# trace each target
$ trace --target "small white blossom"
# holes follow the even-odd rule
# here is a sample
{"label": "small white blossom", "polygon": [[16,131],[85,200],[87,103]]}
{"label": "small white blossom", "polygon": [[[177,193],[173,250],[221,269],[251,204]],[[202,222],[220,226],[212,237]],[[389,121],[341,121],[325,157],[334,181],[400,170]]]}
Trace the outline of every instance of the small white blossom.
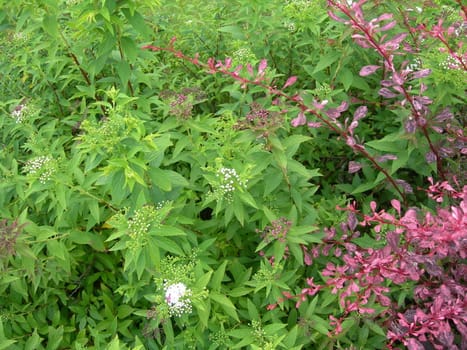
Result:
{"label": "small white blossom", "polygon": [[20,104],[11,112],[11,116],[15,119],[16,123],[21,123],[24,119],[26,115],[27,109],[28,109],[26,105],[24,104]]}
{"label": "small white blossom", "polygon": [[422,62],[420,58],[416,57],[413,62],[408,64],[407,67],[410,71],[418,71],[422,66]]}
{"label": "small white blossom", "polygon": [[237,184],[242,187],[246,185],[246,183],[242,181],[240,177],[237,173],[235,169],[223,167],[217,173],[217,175],[220,179],[219,191],[222,196],[227,196],[227,200],[235,190]]}
{"label": "small white blossom", "polygon": [[451,55],[448,55],[444,61],[439,63],[439,64],[442,68],[447,70],[451,69],[458,70],[456,69],[461,69],[461,65],[459,61]]}
{"label": "small white blossom", "polygon": [[180,316],[186,313],[191,313],[192,307],[190,298],[192,294],[190,288],[189,290],[185,284],[179,282],[174,284],[166,285],[164,289],[165,289],[165,300],[169,307],[169,311],[171,316]]}
{"label": "small white blossom", "polygon": [[55,171],[55,161],[49,156],[40,156],[35,158],[28,161],[25,165],[24,170],[28,175],[33,176],[38,176],[41,183],[44,184],[49,180]]}
{"label": "small white blossom", "polygon": [[294,22],[290,21],[286,22],[285,21],[284,25],[290,33],[291,32],[295,32],[296,30],[296,26]]}

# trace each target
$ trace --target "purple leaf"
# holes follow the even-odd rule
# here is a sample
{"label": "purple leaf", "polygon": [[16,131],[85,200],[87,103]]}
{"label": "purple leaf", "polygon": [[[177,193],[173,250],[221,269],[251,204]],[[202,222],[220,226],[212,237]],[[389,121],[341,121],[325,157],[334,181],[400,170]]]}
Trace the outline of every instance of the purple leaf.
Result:
{"label": "purple leaf", "polygon": [[358,172],[362,167],[362,164],[358,162],[352,161],[350,161],[348,165],[348,172],[351,174]]}
{"label": "purple leaf", "polygon": [[249,63],[247,63],[247,67],[246,65],[248,73],[252,76],[254,75],[254,73],[252,65]]}
{"label": "purple leaf", "polygon": [[328,102],[328,100],[324,100],[320,102],[319,102],[315,100],[314,102],[313,100],[313,105],[316,109],[320,110],[324,108],[324,107]]}
{"label": "purple leaf", "polygon": [[397,156],[390,154],[385,154],[385,155],[378,157],[377,160],[379,162],[384,162],[388,160],[396,160],[397,158]]}
{"label": "purple leaf", "polygon": [[391,21],[393,22],[388,23],[382,27],[381,26],[380,31],[386,31],[391,29],[398,23],[395,21]]}
{"label": "purple leaf", "polygon": [[400,216],[401,209],[401,206],[399,201],[396,199],[392,199],[391,202],[392,207],[397,211]]}
{"label": "purple leaf", "polygon": [[336,21],[343,23],[347,23],[349,22],[335,15],[332,11],[328,11],[328,13],[329,17]]}
{"label": "purple leaf", "polygon": [[346,144],[351,147],[353,148],[357,143],[354,137],[348,136],[346,139]]}
{"label": "purple leaf", "polygon": [[396,94],[389,89],[387,88],[381,88],[378,93],[380,95],[386,98],[393,98],[397,96]]}
{"label": "purple leaf", "polygon": [[359,124],[358,121],[354,120],[355,121],[352,121],[348,129],[349,132],[352,136],[353,134],[353,132],[356,127],[358,127]]}
{"label": "purple leaf", "polygon": [[416,71],[412,73],[412,78],[416,79],[423,78],[430,75],[432,71],[431,69],[421,69],[423,70]]}
{"label": "purple leaf", "polygon": [[436,155],[431,151],[430,151],[426,153],[425,158],[428,163],[432,163],[436,162]]}
{"label": "purple leaf", "polygon": [[292,76],[288,78],[282,89],[284,89],[289,86],[293,85],[297,80],[297,77],[296,76]]}
{"label": "purple leaf", "polygon": [[439,114],[435,116],[435,120],[439,122],[443,122],[447,120],[451,120],[453,118],[453,114],[451,112],[448,108],[444,108]]}
{"label": "purple leaf", "polygon": [[364,118],[368,110],[367,106],[361,106],[357,108],[354,114],[353,120],[356,121],[360,120],[360,119]]}
{"label": "purple leaf", "polygon": [[266,59],[262,59],[259,64],[258,69],[258,73],[261,74],[264,72],[267,66],[267,61]]}
{"label": "purple leaf", "polygon": [[341,112],[341,113],[347,110],[349,106],[349,103],[347,101],[343,101],[337,108],[337,111]]}
{"label": "purple leaf", "polygon": [[305,124],[306,123],[306,119],[305,114],[302,110],[302,112],[299,112],[298,116],[291,121],[291,125],[294,127],[297,127]]}
{"label": "purple leaf", "polygon": [[363,67],[362,67],[359,73],[360,76],[366,76],[370,75],[374,73],[379,69],[382,67],[375,65],[368,65]]}
{"label": "purple leaf", "polygon": [[391,87],[395,84],[390,80],[381,80],[380,82],[381,86],[386,87]]}
{"label": "purple leaf", "polygon": [[350,211],[347,220],[347,222],[348,226],[352,232],[354,231],[357,226],[358,222],[355,213],[351,212]]}
{"label": "purple leaf", "polygon": [[331,108],[326,111],[325,112],[325,113],[329,118],[334,119],[338,118],[339,117],[341,113],[335,108]]}
{"label": "purple leaf", "polygon": [[411,118],[407,120],[405,124],[405,129],[407,132],[412,134],[415,133],[417,126],[415,119]]}
{"label": "purple leaf", "polygon": [[391,13],[385,13],[381,15],[376,19],[376,22],[379,22],[384,20],[388,20],[393,18],[393,14]]}
{"label": "purple leaf", "polygon": [[306,125],[308,125],[308,127],[313,128],[318,128],[322,126],[323,125],[319,122],[310,122]]}
{"label": "purple leaf", "polygon": [[404,180],[400,179],[397,179],[395,180],[396,184],[400,185],[404,191],[404,192],[409,193],[413,193],[413,189],[411,185]]}
{"label": "purple leaf", "polygon": [[394,72],[392,78],[393,82],[397,85],[403,85],[405,81],[404,77],[402,77],[399,73],[395,72]]}
{"label": "purple leaf", "polygon": [[383,46],[385,48],[389,50],[396,50],[398,49],[401,42],[405,39],[408,34],[409,33],[400,33],[395,36],[390,40],[384,43]]}

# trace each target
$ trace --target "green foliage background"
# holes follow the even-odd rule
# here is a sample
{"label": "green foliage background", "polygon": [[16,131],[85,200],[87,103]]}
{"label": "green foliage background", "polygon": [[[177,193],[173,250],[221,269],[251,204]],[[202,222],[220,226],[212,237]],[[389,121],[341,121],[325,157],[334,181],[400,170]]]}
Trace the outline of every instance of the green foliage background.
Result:
{"label": "green foliage background", "polygon": [[[338,296],[329,293],[305,300],[297,310],[291,300],[270,311],[265,308],[283,298],[283,292],[300,293],[306,275],[320,279],[320,269],[327,261],[321,258],[312,266],[305,265],[303,247],[321,241],[324,227],[338,225],[346,215],[334,209],[356,199],[364,209],[374,200],[383,205],[398,195],[371,166],[356,174],[347,174],[348,163],[357,156],[329,131],[289,126],[299,109],[274,105],[271,97],[257,87],[242,88],[231,79],[207,73],[167,53],[154,53],[140,48],[148,44],[166,45],[177,36],[176,47],[189,56],[199,52],[200,59],[232,57],[235,64],[258,64],[262,58],[268,59],[267,75],[281,86],[290,75],[298,76],[297,88],[316,98],[338,104],[352,96],[372,103],[371,115],[360,124],[359,133],[375,156],[390,152],[399,158],[386,164],[391,174],[409,182],[413,188],[424,186],[426,177],[435,175],[436,168],[423,160],[428,147],[419,136],[404,134],[404,112],[385,107],[376,92],[379,81],[360,77],[357,72],[376,58],[372,52],[360,50],[350,39],[351,32],[328,18],[325,1],[177,1],[129,0],[45,1],[24,0],[13,2],[0,0],[0,114],[0,212],[2,240],[0,244],[0,349],[284,349],[381,348],[385,342],[385,331],[368,316],[349,319],[341,336],[329,338],[328,314],[339,313]],[[436,112],[450,105],[459,120],[466,99],[461,87],[465,74],[453,72],[449,80],[440,72],[428,78]],[[186,283],[193,292],[193,312],[179,317],[167,317],[162,286],[165,280]],[[283,217],[292,222],[286,241],[261,239],[260,231]],[[265,126],[252,126],[244,121],[256,102],[273,120]],[[426,64],[441,70],[435,48],[419,54]],[[377,11],[398,13],[405,4],[391,0],[377,7]],[[226,180],[219,175],[222,169],[233,169],[238,176],[227,190]],[[408,196],[411,205],[430,205],[417,190]],[[460,159],[452,159],[448,165],[453,173],[460,172]],[[22,119],[14,118],[19,105]],[[177,103],[180,93],[188,100]]]}

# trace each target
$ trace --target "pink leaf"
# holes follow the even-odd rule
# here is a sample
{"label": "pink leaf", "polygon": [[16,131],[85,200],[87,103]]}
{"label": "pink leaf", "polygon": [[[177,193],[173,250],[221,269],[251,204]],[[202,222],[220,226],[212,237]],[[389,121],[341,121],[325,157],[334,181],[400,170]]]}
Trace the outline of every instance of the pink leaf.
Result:
{"label": "pink leaf", "polygon": [[384,20],[388,20],[393,18],[393,14],[391,13],[385,13],[381,15],[377,18],[377,20],[375,21],[379,22]]}
{"label": "pink leaf", "polygon": [[362,167],[362,164],[354,161],[350,161],[348,165],[348,172],[351,174],[358,172]]}
{"label": "pink leaf", "polygon": [[247,70],[251,77],[252,76],[254,75],[254,74],[252,65],[249,63],[247,63]]}
{"label": "pink leaf", "polygon": [[392,50],[396,50],[398,49],[401,42],[405,39],[408,34],[409,33],[400,33],[395,36],[390,40],[384,43],[383,46],[385,49]]}
{"label": "pink leaf", "polygon": [[313,128],[318,128],[322,126],[323,125],[319,122],[310,122],[306,125],[308,125],[308,127]]}
{"label": "pink leaf", "polygon": [[417,71],[412,73],[412,78],[416,79],[419,78],[423,78],[430,75],[432,71],[431,69],[423,69],[419,71]]}
{"label": "pink leaf", "polygon": [[386,98],[393,98],[397,96],[396,94],[389,89],[387,88],[381,88],[378,93],[380,95]]}
{"label": "pink leaf", "polygon": [[388,160],[396,160],[397,158],[398,157],[392,154],[386,154],[384,155],[383,155],[377,158],[377,161],[380,162],[384,162]]}
{"label": "pink leaf", "polygon": [[349,106],[349,103],[346,101],[342,101],[342,103],[335,109],[339,112],[343,112],[347,110]]}
{"label": "pink leaf", "polygon": [[376,65],[368,65],[363,67],[362,67],[359,73],[360,76],[367,76],[372,74],[376,72],[381,67]]}
{"label": "pink leaf", "polygon": [[404,81],[405,81],[404,77],[402,77],[399,73],[395,72],[394,71],[392,79],[395,84],[398,85],[403,85]]}
{"label": "pink leaf", "polygon": [[284,89],[289,86],[293,85],[297,80],[297,77],[296,76],[292,76],[288,78],[282,89]]}
{"label": "pink leaf", "polygon": [[388,23],[382,27],[381,26],[380,31],[386,31],[393,28],[398,23],[395,21],[391,21],[393,22]]}
{"label": "pink leaf", "polygon": [[369,109],[365,106],[361,106],[357,108],[354,114],[353,120],[356,121],[360,120],[360,119],[364,118],[368,110]]}
{"label": "pink leaf", "polygon": [[328,102],[328,100],[324,100],[320,102],[319,102],[315,100],[313,101],[313,105],[316,109],[320,110],[324,108],[324,107]]}
{"label": "pink leaf", "polygon": [[306,122],[306,118],[304,112],[300,112],[296,118],[295,118],[291,121],[291,125],[294,127],[297,127],[305,124]]}
{"label": "pink leaf", "polygon": [[396,199],[392,199],[391,202],[392,207],[397,211],[400,216],[401,211],[401,207],[400,202]]}
{"label": "pink leaf", "polygon": [[267,67],[267,61],[266,59],[262,59],[260,63],[259,64],[258,69],[258,73],[261,74],[264,72]]}
{"label": "pink leaf", "polygon": [[349,22],[341,18],[336,15],[331,11],[328,11],[328,13],[329,17],[336,21],[343,23],[346,23]]}

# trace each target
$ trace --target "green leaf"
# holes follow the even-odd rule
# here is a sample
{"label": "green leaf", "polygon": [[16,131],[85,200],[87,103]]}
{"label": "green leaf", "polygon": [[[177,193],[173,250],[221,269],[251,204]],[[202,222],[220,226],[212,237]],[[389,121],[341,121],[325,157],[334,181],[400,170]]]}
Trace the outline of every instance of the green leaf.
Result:
{"label": "green leaf", "polygon": [[48,329],[48,338],[46,350],[54,350],[59,348],[61,342],[62,342],[64,330],[63,326],[56,328],[49,326]]}
{"label": "green leaf", "polygon": [[34,329],[34,332],[29,337],[25,344],[24,350],[35,350],[39,348],[42,338],[38,335],[37,330],[38,329]]}
{"label": "green leaf", "polygon": [[314,315],[314,313],[317,303],[319,299],[319,295],[315,295],[309,305],[306,311],[306,317],[309,318],[313,315]]}
{"label": "green leaf", "polygon": [[349,90],[350,86],[351,87],[354,80],[354,75],[350,69],[343,68],[339,73],[338,76],[337,75],[339,81],[343,84],[344,88],[345,91]]}
{"label": "green leaf", "polygon": [[317,65],[315,66],[311,75],[313,75],[328,67],[336,61],[341,57],[341,53],[333,51],[320,57],[320,59]]}
{"label": "green leaf", "polygon": [[115,336],[111,342],[107,345],[105,349],[108,350],[120,350],[120,344],[118,336],[119,335]]}
{"label": "green leaf", "polygon": [[117,73],[120,79],[122,86],[126,87],[131,75],[131,69],[130,64],[126,61],[119,61],[116,63],[116,67]]}
{"label": "green leaf", "polygon": [[168,238],[162,237],[156,237],[158,238],[154,238],[154,242],[155,246],[156,246],[163,249],[167,251],[181,256],[185,254],[184,253],[183,251],[176,242]]}
{"label": "green leaf", "polygon": [[379,140],[369,141],[364,144],[376,150],[391,153],[397,153],[403,150],[407,150],[407,140],[402,137],[402,135],[397,135],[391,134],[393,135],[388,135],[382,139]]}
{"label": "green leaf", "polygon": [[172,187],[172,182],[170,178],[171,172],[158,168],[151,168],[148,172],[153,184],[158,187],[162,190],[166,192],[171,191]]}
{"label": "green leaf", "polygon": [[382,241],[378,241],[367,234],[364,235],[353,239],[352,240],[352,241],[362,248],[366,249],[369,248],[380,248],[384,246],[386,244]]}
{"label": "green leaf", "polygon": [[283,145],[286,149],[286,150],[288,157],[292,157],[295,154],[299,147],[301,143],[311,140],[311,137],[303,135],[292,135],[288,137],[287,137],[283,143]]}
{"label": "green leaf", "polygon": [[282,342],[287,349],[290,349],[295,345],[298,334],[298,326],[296,325],[289,331],[288,331],[286,336],[283,340]]}
{"label": "green leaf", "polygon": [[128,64],[129,68],[131,64],[135,62],[137,57],[140,50],[135,43],[134,40],[126,36],[122,37],[120,42],[121,44],[121,48],[123,52],[125,58]]}
{"label": "green leaf", "polygon": [[234,39],[240,40],[244,40],[245,38],[244,30],[243,30],[241,26],[231,25],[227,26],[224,26],[218,29],[221,32],[227,33],[231,34]]}
{"label": "green leaf", "polygon": [[233,208],[233,212],[239,223],[243,226],[244,224],[246,213],[242,202],[238,200],[234,200],[233,205],[228,209]]}
{"label": "green leaf", "polygon": [[64,244],[63,243],[56,240],[49,240],[47,243],[47,248],[49,256],[52,256],[61,259],[62,261],[66,261],[65,252],[67,250]]}
{"label": "green leaf", "polygon": [[159,227],[155,227],[150,230],[150,234],[156,237],[165,237],[182,236],[186,236],[186,233],[182,230],[176,227],[165,225],[163,225]]}
{"label": "green leaf", "polygon": [[59,33],[58,21],[57,20],[56,16],[52,14],[46,14],[43,19],[42,26],[45,32],[49,34],[50,36],[54,37],[58,37]]}
{"label": "green leaf", "polygon": [[215,302],[217,303],[223,308],[227,315],[228,315],[234,319],[239,322],[239,319],[234,304],[226,296],[219,293],[213,291],[213,292],[210,293],[210,299]]}
{"label": "green leaf", "polygon": [[268,195],[278,188],[278,187],[281,183],[283,179],[283,176],[278,176],[277,172],[273,172],[266,175],[263,180],[264,186],[264,194],[262,195],[266,196]]}
{"label": "green leaf", "polygon": [[214,273],[211,281],[210,286],[211,290],[217,291],[218,292],[220,291],[222,282],[225,276],[225,271],[228,261],[224,260]]}
{"label": "green leaf", "polygon": [[206,287],[211,279],[211,277],[213,273],[213,271],[208,271],[199,278],[197,279],[196,283],[196,287],[202,289]]}
{"label": "green leaf", "polygon": [[314,314],[310,317],[310,321],[312,321],[312,328],[313,328],[320,333],[326,336],[328,336],[328,331],[329,333],[328,326],[328,322],[322,318]]}
{"label": "green leaf", "polygon": [[382,336],[386,336],[386,334],[384,330],[377,324],[376,323],[371,321],[372,320],[367,320],[365,319],[364,321],[366,325],[367,325],[370,330],[377,334]]}
{"label": "green leaf", "polygon": [[0,350],[7,349],[9,349],[11,345],[15,344],[17,342],[16,340],[8,339],[6,337],[4,333],[3,323],[1,317],[0,320]]}
{"label": "green leaf", "polygon": [[260,320],[261,318],[257,309],[254,303],[248,298],[247,301],[247,306],[249,318],[249,320]]}
{"label": "green leaf", "polygon": [[239,191],[235,193],[237,193],[242,202],[256,209],[258,209],[258,207],[255,200],[251,194],[249,192],[245,191]]}
{"label": "green leaf", "polygon": [[[103,239],[100,235],[91,232],[72,230],[69,236],[69,237],[72,242],[79,244],[88,244],[94,249],[98,251],[105,251],[105,247]],[[121,233],[120,236],[124,234],[124,232],[119,232],[117,233]]]}

